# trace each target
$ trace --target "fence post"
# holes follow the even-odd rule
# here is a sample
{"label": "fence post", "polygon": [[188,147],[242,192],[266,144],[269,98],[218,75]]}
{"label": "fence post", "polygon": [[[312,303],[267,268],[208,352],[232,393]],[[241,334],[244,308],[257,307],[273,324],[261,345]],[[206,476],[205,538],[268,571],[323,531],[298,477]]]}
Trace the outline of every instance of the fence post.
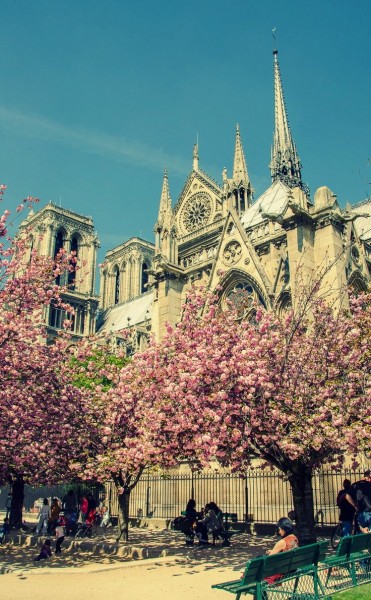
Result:
{"label": "fence post", "polygon": [[248,475],[247,472],[244,478],[245,484],[245,521],[248,522],[249,522],[249,499],[248,480]]}
{"label": "fence post", "polygon": [[151,490],[149,483],[149,472],[147,475],[147,481],[146,500],[146,517],[149,517],[150,513],[150,488]]}

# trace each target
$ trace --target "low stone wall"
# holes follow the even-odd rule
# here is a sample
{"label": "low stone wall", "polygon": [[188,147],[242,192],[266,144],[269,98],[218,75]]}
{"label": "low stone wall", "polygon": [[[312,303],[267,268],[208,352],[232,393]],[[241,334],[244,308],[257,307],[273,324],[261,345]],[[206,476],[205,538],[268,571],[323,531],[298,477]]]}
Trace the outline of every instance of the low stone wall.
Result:
{"label": "low stone wall", "polygon": [[[98,556],[114,556],[130,560],[134,560],[150,558],[156,558],[160,556],[166,556],[166,551],[162,550],[160,553],[154,548],[145,548],[141,547],[101,541],[95,541],[94,539],[84,540],[78,540],[71,538],[65,538],[63,545],[63,550],[74,553],[86,553]],[[41,538],[37,536],[22,534],[15,534],[7,537],[6,543],[19,546],[40,547]]]}

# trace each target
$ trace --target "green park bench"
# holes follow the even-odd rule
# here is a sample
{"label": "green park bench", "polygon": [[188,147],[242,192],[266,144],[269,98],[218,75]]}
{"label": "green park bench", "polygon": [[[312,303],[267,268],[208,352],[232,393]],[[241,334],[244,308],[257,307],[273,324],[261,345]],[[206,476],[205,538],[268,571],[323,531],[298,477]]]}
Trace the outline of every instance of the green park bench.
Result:
{"label": "green park bench", "polygon": [[367,583],[371,582],[371,533],[359,534],[342,538],[338,546],[335,554],[326,558],[322,568],[322,572],[326,573],[325,586],[327,594],[332,593]]}
{"label": "green park bench", "polygon": [[223,521],[223,528],[219,531],[213,532],[213,543],[214,545],[216,540],[219,536],[223,541],[222,546],[226,547],[230,546],[230,540],[232,536],[236,534],[241,533],[241,531],[237,529],[233,529],[233,524],[237,523],[238,521],[237,513],[233,513],[223,512],[221,516]]}
{"label": "green park bench", "polygon": [[[318,598],[322,591],[317,572],[318,563],[324,561],[329,542],[325,541],[305,546],[277,554],[258,557],[247,562],[243,576],[239,579],[213,585],[212,587],[230,592],[236,595],[236,600],[239,600],[242,594],[252,594],[255,600],[263,600],[277,597],[283,600],[306,600]],[[264,579],[278,573],[282,575],[282,579],[274,583],[269,583]]]}

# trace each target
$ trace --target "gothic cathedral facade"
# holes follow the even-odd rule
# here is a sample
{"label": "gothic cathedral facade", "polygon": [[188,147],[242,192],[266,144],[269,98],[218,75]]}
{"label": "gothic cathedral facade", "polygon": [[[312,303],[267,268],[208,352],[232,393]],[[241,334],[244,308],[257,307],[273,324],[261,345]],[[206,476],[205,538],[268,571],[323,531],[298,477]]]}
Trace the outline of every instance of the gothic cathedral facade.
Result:
{"label": "gothic cathedral facade", "polygon": [[253,304],[260,302],[268,309],[285,310],[295,300],[298,268],[304,278],[323,270],[322,287],[335,302],[349,284],[358,290],[367,290],[371,277],[371,199],[342,210],[335,196],[328,187],[320,187],[312,198],[301,176],[301,164],[288,122],[277,54],[274,50],[274,85],[275,125],[270,167],[272,184],[255,202],[254,190],[249,177],[240,132],[237,125],[233,169],[230,178],[225,168],[220,186],[199,167],[198,146],[194,147],[192,169],[174,206],[171,199],[167,171],[164,175],[154,244],[135,237],[107,253],[101,276],[101,312],[97,328],[107,336],[119,337],[120,329],[131,329],[129,353],[142,349],[151,331],[159,339],[164,335],[167,322],[174,326],[181,320],[182,306],[192,282],[202,282],[214,291],[218,286],[222,305],[229,300],[237,304],[242,316],[248,317]]}
{"label": "gothic cathedral facade", "polygon": [[[339,301],[342,291],[351,285],[357,290],[367,290],[371,279],[371,198],[341,210],[336,197],[328,187],[319,188],[312,198],[302,178],[300,159],[288,122],[277,54],[274,50],[274,95],[275,123],[270,166],[272,184],[260,197],[254,200],[254,190],[248,173],[239,126],[236,130],[233,170],[230,177],[224,168],[220,186],[200,168],[198,146],[194,147],[192,169],[175,204],[171,201],[168,174],[164,174],[154,243],[135,237],[107,252],[101,271],[99,297],[95,292],[98,239],[91,217],[85,217],[50,203],[37,213],[31,213],[19,229],[29,232],[30,242],[40,254],[55,256],[61,248],[75,253],[80,266],[84,265],[84,277],[64,281],[69,288],[63,299],[74,307],[72,332],[76,339],[98,332],[115,343],[125,343],[128,355],[144,348],[152,332],[159,340],[164,335],[167,322],[174,326],[181,320],[183,305],[192,282],[201,282],[213,290],[218,289],[222,306],[229,300],[236,304],[241,315],[247,318],[257,301],[268,309],[285,310],[296,298],[298,281],[295,275],[300,267],[303,278],[323,270],[322,289],[334,302]],[[49,307],[46,319],[51,334],[62,326],[65,315],[58,307]],[[124,329],[129,330],[130,336],[119,334]]]}

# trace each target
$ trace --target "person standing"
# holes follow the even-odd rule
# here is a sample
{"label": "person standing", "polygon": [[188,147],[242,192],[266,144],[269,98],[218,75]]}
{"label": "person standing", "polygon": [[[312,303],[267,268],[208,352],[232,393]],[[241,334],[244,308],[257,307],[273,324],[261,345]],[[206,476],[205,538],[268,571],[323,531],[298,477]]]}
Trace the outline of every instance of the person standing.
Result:
{"label": "person standing", "polygon": [[83,495],[80,500],[80,510],[81,520],[82,524],[84,524],[86,520],[88,513],[88,500],[86,496],[84,495]]}
{"label": "person standing", "polygon": [[341,523],[342,527],[342,537],[350,536],[352,533],[354,516],[355,514],[355,509],[353,505],[347,498],[347,496],[350,492],[351,486],[351,482],[348,478],[343,481],[343,488],[338,492],[336,503],[340,510],[339,519]]}
{"label": "person standing", "polygon": [[87,499],[87,514],[88,516],[91,511],[95,511],[97,507],[97,503],[92,493],[88,493],[86,497]]}
{"label": "person standing", "polygon": [[62,503],[62,510],[64,511],[64,515],[66,520],[66,533],[67,535],[71,533],[74,527],[78,517],[77,508],[77,501],[73,489],[70,489],[68,493],[64,497]]}
{"label": "person standing", "polygon": [[65,536],[65,522],[64,518],[61,517],[58,521],[55,531],[56,541],[56,545],[55,554],[61,554],[61,546],[64,540]]}
{"label": "person standing", "polygon": [[48,498],[44,498],[43,503],[43,504],[40,509],[37,527],[36,528],[36,535],[41,535],[46,533],[48,528],[48,522],[50,518],[50,509],[49,502]]}
{"label": "person standing", "polygon": [[185,516],[186,520],[185,521],[184,532],[186,536],[186,545],[193,545],[194,541],[195,531],[198,514],[196,510],[196,502],[193,498],[188,501],[185,511]]}
{"label": "person standing", "polygon": [[49,535],[53,535],[59,518],[59,515],[61,511],[61,507],[58,498],[54,497],[51,504],[50,509],[49,528],[49,532],[48,530]]}
{"label": "person standing", "polygon": [[357,513],[357,518],[359,526],[363,528],[371,529],[371,472],[369,469],[364,472],[364,477],[360,480],[352,484],[346,496],[347,501],[354,507]]}

